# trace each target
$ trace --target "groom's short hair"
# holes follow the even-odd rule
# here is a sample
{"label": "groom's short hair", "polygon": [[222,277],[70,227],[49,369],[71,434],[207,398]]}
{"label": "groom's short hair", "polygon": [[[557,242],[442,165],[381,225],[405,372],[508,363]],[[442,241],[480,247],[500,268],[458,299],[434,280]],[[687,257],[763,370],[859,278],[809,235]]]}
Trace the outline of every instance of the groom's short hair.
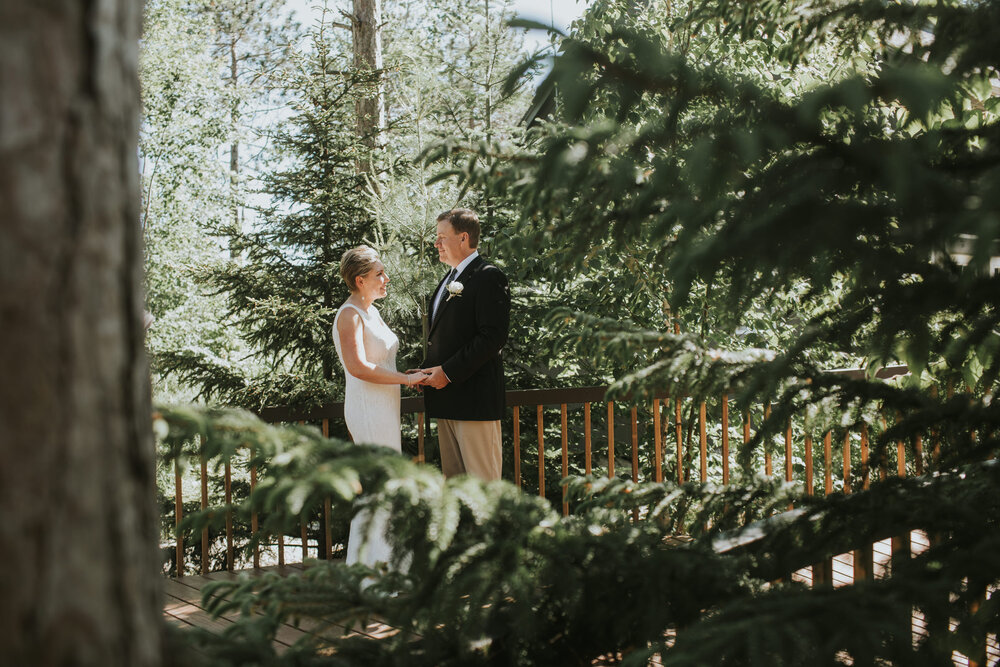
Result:
{"label": "groom's short hair", "polygon": [[451,225],[456,233],[467,233],[469,237],[469,246],[473,249],[477,247],[480,236],[480,224],[478,216],[471,209],[459,208],[455,208],[440,214],[437,218],[437,221],[447,220]]}

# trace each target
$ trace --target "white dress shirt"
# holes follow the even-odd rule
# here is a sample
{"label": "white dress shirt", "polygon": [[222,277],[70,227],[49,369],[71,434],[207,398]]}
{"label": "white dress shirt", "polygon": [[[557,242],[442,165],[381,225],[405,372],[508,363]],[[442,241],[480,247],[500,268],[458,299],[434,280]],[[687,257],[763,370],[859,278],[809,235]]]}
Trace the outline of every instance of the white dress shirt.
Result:
{"label": "white dress shirt", "polygon": [[474,250],[471,254],[462,261],[458,266],[453,269],[455,273],[453,278],[442,284],[440,289],[436,295],[434,300],[432,312],[432,320],[436,316],[448,284],[453,281],[458,279],[464,270],[478,255],[478,251]]}

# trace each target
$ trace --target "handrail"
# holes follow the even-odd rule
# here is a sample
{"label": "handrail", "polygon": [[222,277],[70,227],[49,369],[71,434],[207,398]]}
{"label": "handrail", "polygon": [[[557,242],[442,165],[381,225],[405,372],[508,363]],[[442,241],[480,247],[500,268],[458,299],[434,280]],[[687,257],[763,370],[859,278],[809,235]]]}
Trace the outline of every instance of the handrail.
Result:
{"label": "handrail", "polygon": [[[523,406],[573,404],[603,401],[608,389],[607,385],[582,387],[520,390],[507,390],[506,395],[506,407]],[[305,421],[319,421],[323,419],[343,419],[343,401],[334,401],[321,406],[302,408],[283,406],[264,407],[257,411],[261,419],[270,423]],[[423,396],[401,398],[401,414],[412,414],[424,412]],[[906,365],[895,365],[882,368],[874,376],[879,379],[890,379],[910,372]],[[835,369],[826,372],[833,374],[841,374],[853,379],[862,379],[867,376],[865,369]],[[669,398],[667,392],[657,392],[652,398]]]}
{"label": "handrail", "polygon": [[[606,400],[607,386],[583,387],[508,391],[504,449],[512,455],[513,470],[505,470],[504,477],[522,488],[528,482],[522,474],[522,462],[537,466],[537,494],[547,498],[547,478],[554,476],[561,481],[569,475],[571,462],[586,474],[600,473],[616,478],[618,462],[632,469],[625,475],[633,481],[662,481],[670,465],[676,482],[708,481],[710,474],[724,484],[729,482],[730,438],[742,436],[743,443],[751,441],[751,431],[771,414],[768,403],[733,417],[741,423],[731,423],[728,394],[694,400],[688,396],[657,395],[639,405],[621,406]],[[835,460],[832,433],[815,434],[807,425],[789,420],[783,433],[762,448],[762,468],[766,475],[778,474],[771,458],[783,457],[783,479],[789,483],[799,476],[808,494],[835,492],[834,477],[846,494],[856,485],[867,489],[872,472],[883,477],[889,475],[891,450],[879,460],[870,461],[869,434],[865,425],[856,433],[837,433],[843,439]],[[259,416],[267,422],[318,422],[325,436],[330,433],[331,421],[343,421],[343,402],[332,402],[324,406],[302,409],[283,407],[261,409]],[[411,397],[401,400],[401,414],[416,422],[417,462],[423,462],[427,426],[421,397]],[[300,533],[302,554],[313,548],[319,556],[332,557],[330,506],[328,500],[323,512],[323,540],[307,540],[304,524]],[[904,442],[896,443],[895,474],[906,475],[908,466],[918,475],[924,470],[924,453],[918,436],[909,461]],[[873,570],[871,550],[855,558],[855,570],[858,577],[871,577]],[[227,568],[234,568],[232,512],[228,509],[226,532]],[[522,437],[522,407],[534,415],[534,437]],[[907,366],[892,366],[881,369],[873,376],[883,380],[908,373]],[[179,466],[175,494],[175,522],[180,525],[182,504]],[[814,569],[815,581],[830,581],[830,562]],[[833,372],[858,380],[868,376],[863,369],[839,369]],[[202,507],[207,505],[206,467],[201,465]],[[181,535],[176,546],[177,563],[183,571],[184,541]],[[554,428],[546,432],[546,412],[557,406],[559,420],[547,422]],[[536,449],[537,463],[522,459],[522,448]],[[793,465],[794,450],[802,446],[804,466]],[[562,485],[562,513],[570,512],[566,485]],[[228,505],[232,488],[227,462],[225,485]],[[278,536],[278,557],[283,563],[285,536]],[[906,549],[905,537],[894,541],[894,548]],[[255,486],[256,470],[249,470],[251,492]],[[202,572],[207,572],[207,557],[203,551]],[[842,474],[834,474],[834,463],[842,465]],[[250,525],[251,534],[257,534],[257,520]],[[578,430],[571,432],[570,413]],[[203,547],[208,539],[207,528],[202,534]],[[259,562],[258,547],[254,549],[254,563]],[[627,409],[626,422],[618,421]],[[709,453],[717,463],[709,464]],[[594,411],[593,405],[606,404]]]}

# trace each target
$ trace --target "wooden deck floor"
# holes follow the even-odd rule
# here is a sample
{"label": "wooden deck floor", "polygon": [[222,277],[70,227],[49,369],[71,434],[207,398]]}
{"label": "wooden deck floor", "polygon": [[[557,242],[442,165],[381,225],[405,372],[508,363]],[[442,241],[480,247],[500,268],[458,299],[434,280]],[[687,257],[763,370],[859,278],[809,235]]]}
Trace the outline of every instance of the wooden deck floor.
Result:
{"label": "wooden deck floor", "polygon": [[[297,563],[232,573],[227,571],[210,573],[206,575],[191,575],[165,580],[165,594],[164,615],[168,622],[180,627],[197,627],[216,634],[221,633],[237,619],[235,614],[225,614],[215,619],[208,611],[202,599],[204,586],[212,582],[236,579],[240,574],[262,574],[270,572],[293,574],[303,571],[302,563]],[[290,624],[283,625],[276,634],[276,648],[280,652],[307,635],[326,637],[338,637],[347,634],[362,634],[378,639],[395,634],[397,630],[383,623],[375,622],[364,627],[350,628],[336,624],[309,625],[304,623],[297,627]]]}
{"label": "wooden deck floor", "polygon": [[[235,617],[227,614],[215,619],[206,609],[202,599],[202,589],[211,582],[236,579],[242,572],[231,573],[223,571],[200,575],[191,575],[165,580],[165,595],[164,616],[170,622],[181,627],[196,627],[218,634],[234,623]],[[395,634],[399,630],[383,623],[373,622],[364,627],[352,628],[327,623],[321,627],[305,625],[298,627],[288,624],[282,626],[276,636],[276,649],[280,652],[305,636],[333,637],[348,634],[362,634],[378,639]],[[832,569],[833,585],[837,587],[848,585],[854,582],[853,553],[834,556]],[[892,552],[891,541],[887,539],[873,544],[875,578],[883,577],[889,566]],[[258,573],[275,572],[290,574],[301,572],[304,568],[301,562],[244,571],[242,573]],[[986,665],[992,667],[1000,666],[1000,647],[994,634],[988,640]],[[914,531],[910,537],[911,553],[917,554],[928,548],[927,536],[922,531]],[[915,611],[912,624],[915,642],[926,634],[926,625],[921,614]],[[813,577],[812,568],[806,568],[793,573],[792,579],[811,585]],[[955,667],[965,667],[970,664],[967,657],[957,652],[952,656]],[[616,660],[599,660],[596,664],[613,664]]]}

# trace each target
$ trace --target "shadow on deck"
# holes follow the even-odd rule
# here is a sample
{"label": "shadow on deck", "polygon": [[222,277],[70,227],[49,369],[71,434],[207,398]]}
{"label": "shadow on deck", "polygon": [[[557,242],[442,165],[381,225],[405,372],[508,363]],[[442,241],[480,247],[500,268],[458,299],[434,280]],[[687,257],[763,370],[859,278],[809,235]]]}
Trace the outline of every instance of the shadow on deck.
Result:
{"label": "shadow on deck", "polygon": [[[216,618],[207,610],[203,598],[203,589],[211,582],[233,580],[243,574],[277,573],[291,575],[302,572],[308,565],[294,563],[233,572],[226,571],[164,579],[165,594],[164,615],[168,622],[182,628],[199,628],[214,634],[220,634],[236,620],[236,614],[224,614]],[[396,634],[399,630],[381,622],[372,622],[364,627],[349,628],[339,624],[304,621],[297,625],[286,623],[276,632],[276,650],[280,653],[307,635],[322,638],[334,638],[346,635],[364,635],[376,639],[385,638]],[[854,584],[854,554],[846,553],[833,557],[829,573],[834,587]],[[893,548],[892,541],[887,539],[874,543],[872,551],[875,579],[884,576],[890,566]],[[929,542],[926,534],[921,531],[914,531],[910,534],[908,548],[913,556],[929,548]],[[987,666],[1000,665],[1000,649],[995,635],[990,635],[987,644]],[[915,642],[926,635],[926,623],[921,613],[915,609],[912,618],[912,629]],[[813,568],[805,568],[792,574],[792,579],[813,586]],[[972,665],[966,656],[956,652],[952,656],[953,665],[964,667]],[[599,660],[594,665],[617,663],[615,659]],[[652,664],[661,664],[655,658]]]}

